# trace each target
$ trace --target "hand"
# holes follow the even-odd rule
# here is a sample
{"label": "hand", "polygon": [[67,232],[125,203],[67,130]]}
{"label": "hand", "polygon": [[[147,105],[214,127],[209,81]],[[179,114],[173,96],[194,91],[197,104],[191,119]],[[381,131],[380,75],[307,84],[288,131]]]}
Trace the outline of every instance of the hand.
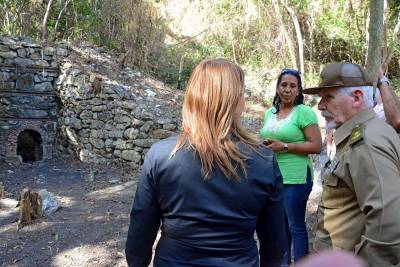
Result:
{"label": "hand", "polygon": [[263,142],[263,144],[267,146],[271,144],[271,139],[265,139]]}
{"label": "hand", "polygon": [[273,150],[275,152],[280,152],[284,150],[284,143],[278,140],[268,139],[269,143],[267,146]]}

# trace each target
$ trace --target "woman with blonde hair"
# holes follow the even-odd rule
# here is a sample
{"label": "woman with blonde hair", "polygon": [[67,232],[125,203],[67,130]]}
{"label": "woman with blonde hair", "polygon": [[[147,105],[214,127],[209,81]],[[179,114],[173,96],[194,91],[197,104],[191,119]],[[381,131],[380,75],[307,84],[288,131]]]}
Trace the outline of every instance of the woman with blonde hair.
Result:
{"label": "woman with blonde hair", "polygon": [[[129,266],[148,266],[152,256],[152,247],[158,231],[161,225],[161,238],[157,245],[154,258],[154,266],[255,266],[279,266],[285,245],[283,195],[282,177],[272,151],[261,144],[243,129],[240,124],[240,116],[244,107],[244,74],[242,69],[233,62],[223,59],[201,61],[193,71],[188,83],[182,111],[182,122],[183,130],[179,136],[171,137],[154,144],[146,155],[130,216],[131,220],[126,245],[126,256]],[[260,244],[258,252],[254,236],[256,230]]]}

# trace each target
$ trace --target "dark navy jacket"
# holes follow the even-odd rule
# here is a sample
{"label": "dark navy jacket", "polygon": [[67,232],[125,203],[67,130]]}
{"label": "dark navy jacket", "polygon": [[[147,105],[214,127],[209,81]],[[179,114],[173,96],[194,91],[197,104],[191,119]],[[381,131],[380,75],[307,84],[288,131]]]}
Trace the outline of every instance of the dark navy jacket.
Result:
{"label": "dark navy jacket", "polygon": [[[154,266],[220,266],[238,267],[267,266],[279,266],[285,245],[283,194],[282,178],[272,151],[266,147],[258,148],[257,152],[239,144],[241,152],[249,156],[246,162],[248,173],[246,179],[243,173],[241,182],[226,179],[223,173],[217,169],[206,181],[202,178],[200,160],[191,149],[181,149],[170,159],[170,155],[177,141],[177,137],[171,137],[153,145],[146,155],[130,216],[131,220],[126,245],[126,256],[129,266],[141,267],[150,264],[152,253],[152,247],[161,224],[161,239],[158,243],[154,259]],[[254,236],[255,229],[261,246],[258,252]]]}

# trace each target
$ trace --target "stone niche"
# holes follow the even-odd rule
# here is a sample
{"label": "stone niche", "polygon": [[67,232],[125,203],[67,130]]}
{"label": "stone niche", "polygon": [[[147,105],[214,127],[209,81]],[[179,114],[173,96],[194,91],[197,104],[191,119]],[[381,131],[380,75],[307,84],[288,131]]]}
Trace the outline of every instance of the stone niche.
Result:
{"label": "stone niche", "polygon": [[55,82],[59,73],[59,61],[69,54],[66,47],[59,47],[41,46],[22,39],[3,37],[0,41],[0,158],[13,163],[30,162],[52,158],[55,150],[54,144],[56,139],[59,102],[55,89]]}
{"label": "stone niche", "polygon": [[56,135],[57,124],[56,121],[50,121],[42,120],[44,121],[16,120],[0,120],[0,143],[5,145],[0,145],[0,154],[6,161],[16,163],[21,162],[31,162],[39,160],[43,160],[52,158],[54,151],[54,143]]}

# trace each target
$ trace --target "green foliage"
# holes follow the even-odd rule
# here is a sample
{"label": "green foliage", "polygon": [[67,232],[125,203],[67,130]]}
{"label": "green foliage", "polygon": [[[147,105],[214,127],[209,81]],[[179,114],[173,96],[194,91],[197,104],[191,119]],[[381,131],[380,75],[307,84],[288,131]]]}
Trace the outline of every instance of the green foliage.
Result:
{"label": "green foliage", "polygon": [[337,2],[329,5],[325,4],[322,14],[317,17],[317,20],[314,35],[314,44],[313,51],[316,60],[322,63],[326,63],[334,61],[351,61],[363,64],[367,46],[365,39],[365,9],[356,9],[351,7],[348,3],[348,1],[337,1]]}
{"label": "green foliage", "polygon": [[391,85],[395,92],[398,97],[400,97],[400,79],[399,77],[395,77],[397,78],[391,79]]}
{"label": "green foliage", "polygon": [[[36,16],[31,16],[31,12],[34,13],[40,13],[44,11],[44,7],[35,1],[23,0],[1,0],[0,3],[1,9],[0,16],[1,22],[0,33],[8,35],[38,37],[38,30],[40,23],[40,19]],[[30,10],[30,12],[26,11]]]}
{"label": "green foliage", "polygon": [[[153,55],[152,61],[156,62],[156,63],[151,70],[152,74],[157,77],[176,88],[185,88],[188,79],[194,67],[203,59],[212,58],[224,57],[225,53],[222,47],[217,45],[200,45],[194,42],[190,42],[181,46],[169,46],[161,49],[158,53]],[[184,63],[181,74],[181,82],[178,86],[179,76],[179,67],[182,55]]]}
{"label": "green foliage", "polygon": [[[366,38],[368,1],[354,0],[291,0],[274,2],[270,0],[206,0],[176,1],[181,9],[180,14],[175,6],[171,9],[166,8],[171,1],[164,0],[70,0],[65,7],[66,0],[54,0],[47,24],[49,40],[57,41],[65,39],[78,42],[82,40],[86,40],[120,53],[130,52],[129,63],[155,76],[172,86],[183,88],[193,68],[201,59],[222,57],[234,60],[245,68],[249,74],[257,81],[258,86],[264,88],[275,81],[277,72],[284,67],[300,67],[293,66],[288,41],[292,42],[298,66],[299,56],[294,25],[285,5],[289,5],[296,13],[304,43],[304,57],[305,65],[304,82],[306,86],[317,85],[320,66],[332,61],[351,61],[363,64],[367,48]],[[40,36],[40,28],[47,5],[46,0],[0,0],[0,33],[18,36],[25,36],[38,40]],[[191,11],[193,16],[201,16],[198,33],[187,34],[180,30],[184,25],[177,24],[185,13]],[[391,40],[393,29],[400,12],[400,2],[396,0],[388,0],[387,20],[388,24],[388,39]],[[400,88],[400,82],[396,81],[400,74],[400,44],[397,43],[394,57],[389,67],[389,74],[396,88]],[[183,65],[180,73],[180,64],[183,57]],[[276,2],[280,12],[276,12]]]}

